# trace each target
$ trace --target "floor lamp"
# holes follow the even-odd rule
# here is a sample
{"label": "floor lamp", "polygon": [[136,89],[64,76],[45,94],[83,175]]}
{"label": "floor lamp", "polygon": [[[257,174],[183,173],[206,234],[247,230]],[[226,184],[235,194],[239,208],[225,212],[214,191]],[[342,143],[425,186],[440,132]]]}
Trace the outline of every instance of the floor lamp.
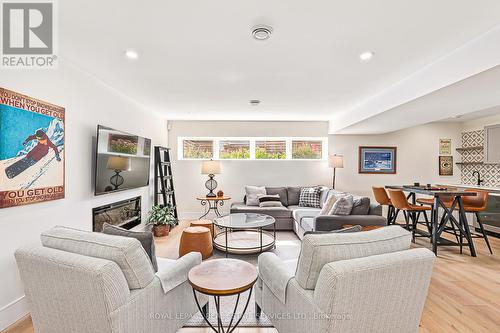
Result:
{"label": "floor lamp", "polygon": [[337,168],[343,168],[343,155],[339,155],[335,154],[329,156],[329,167],[332,168],[333,168],[332,187],[334,189],[335,189],[335,185],[336,171]]}

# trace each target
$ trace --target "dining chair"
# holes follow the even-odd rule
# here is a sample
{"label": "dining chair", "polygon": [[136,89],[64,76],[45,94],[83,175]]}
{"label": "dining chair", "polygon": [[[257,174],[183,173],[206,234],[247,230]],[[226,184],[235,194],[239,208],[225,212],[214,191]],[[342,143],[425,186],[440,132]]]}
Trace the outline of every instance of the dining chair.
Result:
{"label": "dining chair", "polygon": [[[415,205],[410,203],[402,190],[389,189],[388,191],[389,197],[394,208],[398,210],[403,211],[405,218],[406,224],[405,228],[412,232],[413,243],[415,240],[415,232],[417,228],[418,216],[423,213],[426,218],[426,224],[429,229],[428,219],[426,212],[431,210],[431,207],[425,206]],[[412,223],[410,227],[410,225],[410,219]]]}
{"label": "dining chair", "polygon": [[382,206],[387,206],[388,208],[387,217],[387,221],[388,225],[396,223],[396,219],[398,214],[399,214],[399,210],[396,210],[392,204],[390,199],[384,187],[382,187],[372,186],[372,189],[376,202]]}
{"label": "dining chair", "polygon": [[475,214],[476,218],[481,234],[471,233],[471,238],[483,238],[485,241],[490,253],[493,254],[491,246],[489,242],[488,237],[485,231],[480,217],[480,213],[485,211],[487,208],[489,196],[489,192],[478,190],[466,189],[465,192],[475,192],[477,196],[464,196],[462,199],[465,212]]}

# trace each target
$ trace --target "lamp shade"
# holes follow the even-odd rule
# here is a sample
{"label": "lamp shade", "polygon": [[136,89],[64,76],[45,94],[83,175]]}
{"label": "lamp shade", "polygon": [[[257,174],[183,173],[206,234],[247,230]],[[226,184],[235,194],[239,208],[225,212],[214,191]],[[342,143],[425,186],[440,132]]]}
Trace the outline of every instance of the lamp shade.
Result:
{"label": "lamp shade", "polygon": [[203,161],[202,163],[201,170],[201,174],[220,174],[221,172],[220,161],[208,160],[210,161]]}
{"label": "lamp shade", "polygon": [[108,158],[107,165],[107,169],[113,170],[126,171],[130,169],[130,159],[126,157],[118,156],[112,156]]}
{"label": "lamp shade", "polygon": [[329,167],[332,168],[343,168],[343,155],[330,155],[329,158]]}

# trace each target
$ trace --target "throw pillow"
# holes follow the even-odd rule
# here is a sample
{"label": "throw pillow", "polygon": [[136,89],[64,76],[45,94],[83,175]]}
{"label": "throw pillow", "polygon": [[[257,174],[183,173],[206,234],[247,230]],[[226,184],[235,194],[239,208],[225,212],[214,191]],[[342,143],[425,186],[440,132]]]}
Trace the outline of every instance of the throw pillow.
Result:
{"label": "throw pillow", "polygon": [[325,215],[329,215],[329,213],[333,207],[333,206],[337,200],[337,196],[333,195],[329,195],[326,200],[319,214],[319,216]]}
{"label": "throw pillow", "polygon": [[370,200],[368,197],[364,197],[354,196],[353,198],[354,202],[353,207],[351,213],[351,215],[366,215],[369,213],[370,207]]}
{"label": "throw pillow", "polygon": [[139,241],[149,257],[151,261],[154,271],[157,272],[158,268],[157,260],[155,254],[155,246],[154,239],[153,235],[151,231],[140,232],[136,231],[132,231],[119,227],[106,223],[104,223],[102,232],[105,234],[112,235],[135,238]]}
{"label": "throw pillow", "polygon": [[339,233],[347,233],[358,232],[362,231],[362,227],[360,225],[356,225],[351,227],[340,229],[329,231],[308,231],[304,233],[304,236],[311,234],[320,234]]}
{"label": "throw pillow", "polygon": [[270,201],[277,201],[281,202],[279,194],[275,194],[271,195],[268,194],[264,195],[258,195],[259,204],[263,202]]}
{"label": "throw pillow", "polygon": [[351,212],[353,207],[353,199],[352,195],[345,195],[337,198],[337,199],[329,213],[329,215],[350,215]]}
{"label": "throw pillow", "polygon": [[288,200],[288,196],[286,187],[266,187],[266,193],[270,195],[279,194],[280,200],[283,206],[287,206],[289,205]]}
{"label": "throw pillow", "polygon": [[283,207],[282,203],[279,201],[264,201],[259,204],[259,207]]}
{"label": "throw pillow", "polygon": [[320,208],[320,197],[322,188],[320,187],[306,187],[301,189],[300,193],[299,202],[299,206],[303,207],[307,207]]}
{"label": "throw pillow", "polygon": [[261,195],[266,195],[266,191],[265,187],[253,186],[245,186],[246,198],[246,205],[251,206],[259,206],[258,196]]}

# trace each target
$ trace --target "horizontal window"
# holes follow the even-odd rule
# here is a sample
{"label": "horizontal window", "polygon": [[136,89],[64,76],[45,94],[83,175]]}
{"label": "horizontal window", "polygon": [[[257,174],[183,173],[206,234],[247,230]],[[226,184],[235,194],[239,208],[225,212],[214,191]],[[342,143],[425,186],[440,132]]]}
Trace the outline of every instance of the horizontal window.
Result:
{"label": "horizontal window", "polygon": [[219,141],[219,159],[250,159],[250,141],[231,141]]}
{"label": "horizontal window", "polygon": [[255,146],[255,159],[286,159],[286,141],[256,141]]}
{"label": "horizontal window", "polygon": [[183,158],[188,159],[209,159],[213,158],[213,140],[183,140]]}
{"label": "horizontal window", "polygon": [[233,160],[326,160],[328,149],[328,139],[321,137],[303,137],[299,138],[293,137],[178,137],[178,159],[194,159],[201,160],[212,159],[216,160],[220,159]]}
{"label": "horizontal window", "polygon": [[292,143],[292,159],[322,159],[322,141],[316,141],[303,140],[297,141],[293,140]]}

